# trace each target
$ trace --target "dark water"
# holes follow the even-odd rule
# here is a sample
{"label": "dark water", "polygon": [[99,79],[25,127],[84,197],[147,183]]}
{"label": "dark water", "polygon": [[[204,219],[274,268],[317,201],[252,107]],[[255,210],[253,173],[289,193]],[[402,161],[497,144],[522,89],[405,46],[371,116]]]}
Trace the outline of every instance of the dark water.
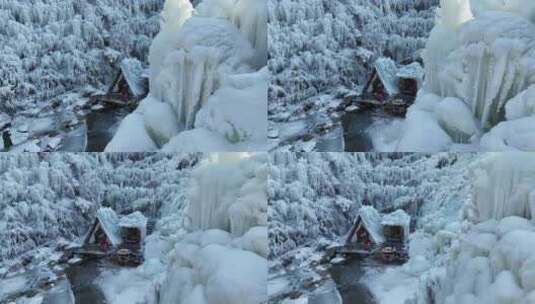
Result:
{"label": "dark water", "polygon": [[366,286],[359,281],[363,275],[364,272],[361,266],[361,260],[357,259],[352,259],[344,262],[332,265],[329,271],[332,278],[335,282],[338,290],[342,297],[343,304],[375,304],[376,302],[373,295]]}
{"label": "dark water", "polygon": [[107,303],[105,299],[104,295],[99,287],[95,282],[95,280],[99,275],[103,266],[97,259],[92,261],[88,261],[78,264],[69,266],[65,271],[66,274],[71,284],[75,299],[75,304],[103,304]]}
{"label": "dark water", "polygon": [[368,111],[358,111],[354,112],[346,113],[342,118],[342,124],[344,131],[345,152],[367,152],[373,150],[373,145],[371,139],[365,130],[370,127],[373,122],[372,113]]}
{"label": "dark water", "polygon": [[121,108],[108,108],[103,110],[91,112],[86,116],[87,132],[87,143],[86,152],[102,152],[113,137],[121,121],[129,112],[127,109]]}

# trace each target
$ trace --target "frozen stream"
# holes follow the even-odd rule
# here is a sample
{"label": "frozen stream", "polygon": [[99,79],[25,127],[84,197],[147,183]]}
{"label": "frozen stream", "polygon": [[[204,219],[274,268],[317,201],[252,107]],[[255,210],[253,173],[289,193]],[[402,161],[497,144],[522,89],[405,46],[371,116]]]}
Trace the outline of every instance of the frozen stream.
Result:
{"label": "frozen stream", "polygon": [[91,112],[86,116],[87,134],[87,141],[86,152],[102,152],[111,140],[115,133],[122,119],[129,113],[128,109],[122,108],[108,108],[103,110]]}
{"label": "frozen stream", "polygon": [[367,152],[373,150],[373,145],[371,139],[366,131],[373,124],[373,113],[369,111],[358,111],[346,113],[342,118],[342,124],[344,131],[345,152]]}
{"label": "frozen stream", "polygon": [[66,265],[65,269],[56,273],[52,272],[47,266],[31,270],[8,279],[0,280],[0,286],[5,287],[0,289],[0,304],[9,299],[16,302],[25,297],[38,297],[42,298],[42,304],[103,304],[107,303],[103,293],[96,280],[100,274],[102,270],[117,267],[101,261],[93,260],[71,265]]}
{"label": "frozen stream", "polygon": [[360,282],[361,277],[364,275],[364,271],[361,266],[361,260],[357,259],[351,259],[331,266],[329,272],[332,278],[335,282],[338,290],[342,298],[342,303],[347,304],[372,304],[376,303],[373,295],[365,285]]}
{"label": "frozen stream", "polygon": [[[270,303],[284,303],[284,300],[293,299],[306,299],[306,303],[313,304],[375,304],[376,300],[371,292],[361,281],[365,272],[362,266],[362,260],[356,259],[350,259],[337,264],[329,265],[327,271],[314,268],[303,267],[290,271],[285,271],[274,275],[269,279],[268,290],[270,299]],[[310,284],[313,281],[318,284]]]}
{"label": "frozen stream", "polygon": [[103,294],[100,288],[95,281],[102,269],[109,268],[109,265],[97,260],[91,260],[79,264],[71,265],[67,268],[65,270],[67,277],[70,282],[75,299],[75,304],[103,304],[107,303]]}

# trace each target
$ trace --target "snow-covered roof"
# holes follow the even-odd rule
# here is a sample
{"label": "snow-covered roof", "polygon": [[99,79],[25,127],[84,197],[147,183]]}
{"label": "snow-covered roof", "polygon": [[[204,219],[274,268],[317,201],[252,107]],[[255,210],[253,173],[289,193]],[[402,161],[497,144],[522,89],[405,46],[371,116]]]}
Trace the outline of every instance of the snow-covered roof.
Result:
{"label": "snow-covered roof", "polygon": [[391,58],[381,57],[376,60],[374,65],[378,75],[382,82],[386,90],[389,95],[393,95],[399,93],[398,84],[398,76],[397,78],[398,69],[396,64]]}
{"label": "snow-covered roof", "polygon": [[424,75],[424,70],[422,66],[417,62],[414,62],[408,65],[404,66],[403,66],[399,69],[396,75],[399,78],[412,78],[417,79],[420,83],[423,79]]}
{"label": "snow-covered roof", "polygon": [[410,216],[404,211],[400,209],[397,210],[389,214],[384,215],[382,221],[382,225],[397,225],[404,226],[408,227],[410,224]]}
{"label": "snow-covered roof", "polygon": [[400,209],[397,210],[389,214],[384,215],[381,224],[383,225],[402,226],[404,230],[405,239],[407,239],[410,231],[410,225],[411,217],[404,211]]}
{"label": "snow-covered roof", "polygon": [[137,211],[135,212],[130,214],[122,217],[120,220],[119,225],[121,227],[138,228],[141,232],[142,237],[143,239],[146,235],[147,219],[141,212]]}
{"label": "snow-covered roof", "polygon": [[371,237],[375,243],[379,244],[384,242],[384,238],[383,231],[381,223],[381,216],[379,212],[374,208],[370,206],[362,206],[359,212],[359,216],[361,223],[369,233]]}
{"label": "snow-covered roof", "polygon": [[120,234],[119,223],[119,218],[115,212],[115,211],[110,208],[101,208],[97,210],[97,218],[103,230],[106,234],[108,238],[114,246],[120,245],[122,243],[122,239]]}
{"label": "snow-covered roof", "polygon": [[132,58],[126,58],[120,62],[120,67],[125,78],[133,94],[137,96],[141,96],[145,94],[145,89],[143,83],[143,76],[144,70],[142,65],[140,61],[136,59]]}

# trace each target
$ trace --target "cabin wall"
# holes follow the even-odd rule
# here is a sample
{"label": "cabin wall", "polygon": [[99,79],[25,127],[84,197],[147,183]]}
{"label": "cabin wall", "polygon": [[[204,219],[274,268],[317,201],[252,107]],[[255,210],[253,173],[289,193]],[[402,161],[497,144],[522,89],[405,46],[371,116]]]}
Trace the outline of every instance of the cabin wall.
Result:
{"label": "cabin wall", "polygon": [[355,233],[356,239],[358,244],[364,244],[368,243],[370,244],[374,244],[374,242],[370,234],[365,228],[361,226]]}

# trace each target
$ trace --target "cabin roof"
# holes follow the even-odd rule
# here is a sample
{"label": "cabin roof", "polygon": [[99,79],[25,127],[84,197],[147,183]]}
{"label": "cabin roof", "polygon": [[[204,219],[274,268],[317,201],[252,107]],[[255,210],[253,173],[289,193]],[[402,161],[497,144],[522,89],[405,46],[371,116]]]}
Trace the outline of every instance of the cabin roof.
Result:
{"label": "cabin roof", "polygon": [[398,76],[397,78],[398,69],[396,63],[392,59],[385,57],[379,57],[375,62],[374,66],[378,76],[382,83],[385,88],[386,92],[390,95],[394,95],[399,93],[398,82]]}
{"label": "cabin roof", "polygon": [[120,227],[135,228],[140,229],[141,233],[143,239],[146,235],[147,223],[147,219],[141,212],[137,211],[135,212],[130,214],[122,217],[120,220],[119,225]]}
{"label": "cabin roof", "polygon": [[101,208],[97,210],[97,218],[104,232],[110,241],[114,246],[118,246],[122,243],[122,239],[120,234],[119,223],[119,218],[115,212],[115,211],[110,208]]}
{"label": "cabin roof", "polygon": [[410,230],[410,225],[411,217],[404,211],[400,209],[397,210],[389,214],[384,215],[381,223],[384,227],[386,225],[395,226],[399,226],[403,227],[404,235],[406,240],[408,238]]}
{"label": "cabin roof", "polygon": [[400,67],[396,75],[399,78],[403,78],[416,79],[419,83],[423,81],[424,75],[424,70],[422,66],[417,62],[414,62],[410,64],[405,66]]}
{"label": "cabin roof", "polygon": [[121,61],[120,66],[123,75],[132,93],[136,96],[144,96],[145,90],[143,83],[143,78],[144,70],[142,65],[140,61],[136,59],[132,58],[126,58]]}
{"label": "cabin roof", "polygon": [[400,209],[397,210],[389,214],[384,215],[382,221],[382,225],[402,226],[408,228],[410,224],[410,216],[404,211]]}
{"label": "cabin roof", "polygon": [[365,229],[369,232],[370,236],[375,243],[379,244],[384,242],[383,230],[381,223],[381,216],[379,212],[374,208],[370,206],[362,206],[359,212],[357,222],[360,217],[361,222]]}

